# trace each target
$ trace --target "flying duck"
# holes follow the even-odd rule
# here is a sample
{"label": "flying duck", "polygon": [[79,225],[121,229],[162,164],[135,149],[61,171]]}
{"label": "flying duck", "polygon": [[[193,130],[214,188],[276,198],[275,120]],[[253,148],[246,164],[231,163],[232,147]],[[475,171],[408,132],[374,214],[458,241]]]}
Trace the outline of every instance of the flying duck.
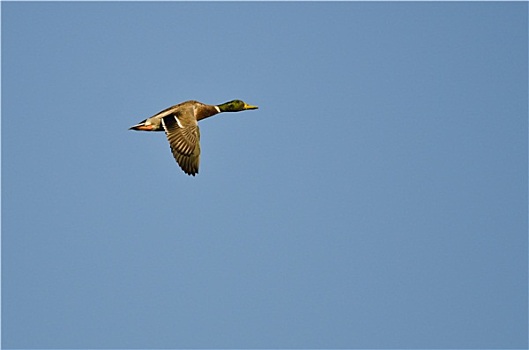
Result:
{"label": "flying duck", "polygon": [[199,168],[200,150],[200,134],[198,125],[198,121],[223,112],[235,112],[254,109],[259,107],[250,105],[240,100],[234,100],[218,105],[208,105],[194,100],[190,100],[170,107],[152,116],[129,128],[129,130],[148,131],[165,131],[173,156],[180,167],[186,174],[194,176],[198,173]]}

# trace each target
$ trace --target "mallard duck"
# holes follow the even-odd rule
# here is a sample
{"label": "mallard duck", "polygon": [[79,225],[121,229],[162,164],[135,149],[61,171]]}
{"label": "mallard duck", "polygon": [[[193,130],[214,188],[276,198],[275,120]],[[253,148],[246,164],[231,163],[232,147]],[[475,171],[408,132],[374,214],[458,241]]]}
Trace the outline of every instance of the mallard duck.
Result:
{"label": "mallard duck", "polygon": [[129,130],[150,131],[165,131],[173,156],[180,167],[186,174],[194,176],[198,173],[199,168],[200,150],[200,134],[198,125],[198,121],[223,112],[235,112],[254,109],[259,107],[250,105],[240,100],[234,100],[218,105],[208,105],[197,101],[191,100],[170,107],[152,116],[129,128]]}

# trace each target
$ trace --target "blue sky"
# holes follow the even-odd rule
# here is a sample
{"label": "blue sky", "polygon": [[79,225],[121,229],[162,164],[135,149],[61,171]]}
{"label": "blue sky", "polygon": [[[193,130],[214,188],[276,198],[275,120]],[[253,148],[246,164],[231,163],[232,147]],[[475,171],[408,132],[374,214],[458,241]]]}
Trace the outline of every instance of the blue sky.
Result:
{"label": "blue sky", "polygon": [[[191,2],[121,3],[87,2],[31,3],[2,2],[2,347],[7,348],[527,348],[527,192],[527,41],[527,3],[340,2],[332,3],[195,3]],[[257,111],[218,115],[201,123],[201,173],[195,178],[186,176],[175,163],[164,134],[127,131],[128,127],[171,105],[190,99],[216,104],[237,98],[260,107]]]}

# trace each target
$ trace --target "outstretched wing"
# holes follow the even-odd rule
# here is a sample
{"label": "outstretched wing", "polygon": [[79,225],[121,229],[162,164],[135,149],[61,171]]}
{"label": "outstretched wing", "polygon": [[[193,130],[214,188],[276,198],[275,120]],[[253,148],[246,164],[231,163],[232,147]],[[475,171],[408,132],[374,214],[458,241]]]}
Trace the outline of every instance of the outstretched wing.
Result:
{"label": "outstretched wing", "polygon": [[199,169],[200,151],[200,134],[198,124],[194,115],[194,110],[191,106],[190,108],[175,112],[162,118],[162,124],[169,142],[172,153],[175,159],[183,171],[189,175],[196,175]]}

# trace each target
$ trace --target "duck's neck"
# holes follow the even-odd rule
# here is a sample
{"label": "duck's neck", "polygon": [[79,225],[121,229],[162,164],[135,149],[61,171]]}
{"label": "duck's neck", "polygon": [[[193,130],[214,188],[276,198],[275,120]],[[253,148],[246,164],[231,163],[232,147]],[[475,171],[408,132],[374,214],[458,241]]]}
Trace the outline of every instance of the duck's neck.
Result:
{"label": "duck's neck", "polygon": [[198,106],[197,115],[197,120],[201,120],[212,116],[221,112],[221,110],[216,106],[207,105],[203,105],[199,107]]}

